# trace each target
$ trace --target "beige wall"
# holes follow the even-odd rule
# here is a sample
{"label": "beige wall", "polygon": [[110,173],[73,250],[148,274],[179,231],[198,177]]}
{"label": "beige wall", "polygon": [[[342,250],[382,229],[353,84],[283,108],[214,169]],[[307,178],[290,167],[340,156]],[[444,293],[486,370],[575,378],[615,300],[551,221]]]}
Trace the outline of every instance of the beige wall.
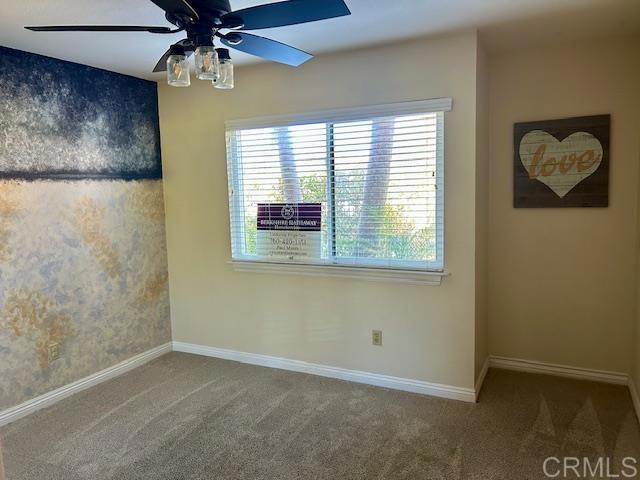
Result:
{"label": "beige wall", "polygon": [[[214,91],[208,83],[195,81],[189,89],[176,89],[162,85],[159,91],[173,331],[175,340],[288,358],[471,388],[474,380],[475,258],[475,206],[476,34],[471,32],[319,57],[298,70],[269,63],[237,69],[237,88],[231,92]],[[367,282],[356,280],[243,273],[234,272],[228,263],[230,256],[224,134],[224,120],[231,119],[432,98],[453,97],[453,110],[445,115],[446,182],[445,263],[450,275],[440,287]],[[371,346],[372,328],[383,329],[384,347]]]}
{"label": "beige wall", "polygon": [[[492,58],[490,63],[491,161],[490,180],[489,285],[490,353],[497,355],[627,373],[632,359],[632,334],[636,297],[636,241],[638,174],[638,135],[640,125],[640,39],[636,37],[513,52]],[[612,114],[611,140],[610,208],[601,209],[513,209],[512,204],[512,131],[514,122],[549,119],[602,113]]]}
{"label": "beige wall", "polygon": [[[636,261],[636,312],[634,325],[633,346],[633,355],[631,373],[633,383],[636,391],[640,388],[640,172],[639,170],[638,187],[638,224],[636,250],[637,254]],[[640,125],[638,125],[638,134],[637,136],[639,144],[638,151],[638,161],[640,165]],[[638,415],[640,421],[640,411],[636,410]]]}
{"label": "beige wall", "polygon": [[476,216],[476,274],[475,351],[475,378],[477,379],[480,374],[489,354],[488,347],[488,207],[489,181],[489,88],[488,55],[479,42],[477,48],[476,81]]}

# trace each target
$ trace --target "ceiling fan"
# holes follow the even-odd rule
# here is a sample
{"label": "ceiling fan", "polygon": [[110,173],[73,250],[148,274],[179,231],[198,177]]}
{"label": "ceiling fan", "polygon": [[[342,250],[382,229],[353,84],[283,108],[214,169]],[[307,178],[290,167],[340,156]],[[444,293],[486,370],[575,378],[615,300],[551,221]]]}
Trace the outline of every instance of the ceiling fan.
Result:
{"label": "ceiling fan", "polygon": [[[211,80],[217,88],[233,88],[233,66],[228,50],[224,48],[214,48],[214,40],[219,39],[222,44],[234,49],[269,60],[297,67],[312,58],[311,54],[280,42],[241,31],[264,29],[298,24],[350,15],[350,10],[343,0],[289,0],[232,11],[229,0],[150,0],[164,10],[166,19],[177,28],[150,26],[71,25],[67,26],[29,26],[25,29],[40,32],[79,31],[84,32],[145,32],[157,34],[169,34],[185,31],[187,37],[171,45],[155,66],[154,72],[167,71],[168,83],[175,86],[189,86],[189,69],[187,59],[192,53],[196,53],[196,74],[199,79]],[[221,30],[230,30],[225,34]]]}

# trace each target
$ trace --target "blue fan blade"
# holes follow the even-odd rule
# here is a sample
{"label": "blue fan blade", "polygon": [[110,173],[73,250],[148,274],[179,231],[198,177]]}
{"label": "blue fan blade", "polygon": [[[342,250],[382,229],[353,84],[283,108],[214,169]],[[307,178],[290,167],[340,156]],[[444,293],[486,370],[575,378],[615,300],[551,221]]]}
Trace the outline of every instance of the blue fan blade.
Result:
{"label": "blue fan blade", "polygon": [[70,25],[68,26],[26,26],[25,29],[38,32],[62,32],[66,31],[77,32],[139,32],[162,33],[171,33],[171,29],[167,27],[149,26],[133,26],[127,25],[123,26],[105,25]]}
{"label": "blue fan blade", "polygon": [[223,25],[234,28],[238,27],[244,30],[250,30],[271,28],[323,20],[352,14],[343,0],[289,0],[285,1],[252,7],[225,14],[222,18]]}
{"label": "blue fan blade", "polygon": [[232,32],[229,36],[239,37],[243,40],[238,44],[232,43],[224,37],[221,39],[223,43],[231,48],[253,55],[269,60],[285,64],[296,67],[313,58],[311,54],[274,40],[242,32]]}

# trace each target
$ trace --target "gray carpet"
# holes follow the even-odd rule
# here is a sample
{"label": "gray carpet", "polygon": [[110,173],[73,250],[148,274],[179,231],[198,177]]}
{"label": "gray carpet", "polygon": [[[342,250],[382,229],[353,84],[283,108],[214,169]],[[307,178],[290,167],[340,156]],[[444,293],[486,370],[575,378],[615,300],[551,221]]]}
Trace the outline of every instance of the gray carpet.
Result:
{"label": "gray carpet", "polygon": [[76,395],[1,429],[4,443],[7,480],[56,479],[220,479],[542,479],[542,461],[549,456],[609,457],[615,472],[624,456],[640,457],[640,432],[626,387],[497,370],[490,370],[478,405],[441,399],[174,352],[127,374]]}

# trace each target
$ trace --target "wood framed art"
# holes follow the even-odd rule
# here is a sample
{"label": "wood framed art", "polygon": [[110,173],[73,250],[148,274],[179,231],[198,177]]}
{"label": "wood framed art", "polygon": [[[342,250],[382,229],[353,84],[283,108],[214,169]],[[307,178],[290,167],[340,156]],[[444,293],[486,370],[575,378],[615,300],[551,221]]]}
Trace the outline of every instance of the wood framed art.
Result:
{"label": "wood framed art", "polygon": [[520,123],[514,124],[514,208],[608,207],[609,161],[610,115],[593,116]]}

